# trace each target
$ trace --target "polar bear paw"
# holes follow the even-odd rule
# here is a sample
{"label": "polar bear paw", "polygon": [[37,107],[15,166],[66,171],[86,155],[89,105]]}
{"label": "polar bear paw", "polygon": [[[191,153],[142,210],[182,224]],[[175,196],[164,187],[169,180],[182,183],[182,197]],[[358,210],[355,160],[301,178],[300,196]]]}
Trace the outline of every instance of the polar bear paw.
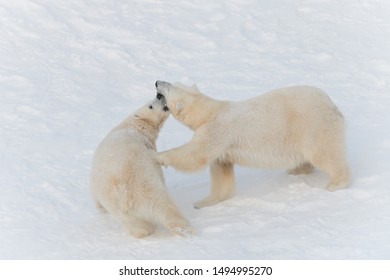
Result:
{"label": "polar bear paw", "polygon": [[333,184],[331,183],[326,186],[326,190],[331,191],[329,192],[333,192],[339,190],[348,188],[348,185],[346,184]]}
{"label": "polar bear paw", "polygon": [[223,200],[220,200],[213,197],[215,196],[208,196],[206,198],[194,203],[194,208],[196,209],[200,209],[206,207],[212,206],[217,204],[221,202]]}
{"label": "polar bear paw", "polygon": [[178,235],[186,237],[192,236],[195,234],[195,230],[189,226],[188,225],[170,224],[168,228],[169,228],[170,231]]}
{"label": "polar bear paw", "polygon": [[168,156],[167,157],[166,153],[159,153],[157,156],[156,160],[158,161],[156,162],[162,166],[167,167],[171,164],[168,163],[170,162]]}

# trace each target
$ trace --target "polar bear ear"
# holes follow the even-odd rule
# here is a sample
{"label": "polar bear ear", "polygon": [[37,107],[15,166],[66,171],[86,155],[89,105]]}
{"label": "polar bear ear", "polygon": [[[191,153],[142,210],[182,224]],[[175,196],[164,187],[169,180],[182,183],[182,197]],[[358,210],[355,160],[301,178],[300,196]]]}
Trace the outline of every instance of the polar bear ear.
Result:
{"label": "polar bear ear", "polygon": [[193,84],[190,88],[197,92],[199,92],[199,90],[196,84]]}

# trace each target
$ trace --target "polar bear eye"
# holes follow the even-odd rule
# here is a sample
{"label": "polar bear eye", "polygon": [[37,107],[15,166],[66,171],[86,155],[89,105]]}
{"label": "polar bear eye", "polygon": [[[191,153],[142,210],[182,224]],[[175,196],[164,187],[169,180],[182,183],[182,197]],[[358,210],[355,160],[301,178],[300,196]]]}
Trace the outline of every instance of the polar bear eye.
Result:
{"label": "polar bear eye", "polygon": [[153,109],[153,106],[151,105],[150,104],[149,109]]}

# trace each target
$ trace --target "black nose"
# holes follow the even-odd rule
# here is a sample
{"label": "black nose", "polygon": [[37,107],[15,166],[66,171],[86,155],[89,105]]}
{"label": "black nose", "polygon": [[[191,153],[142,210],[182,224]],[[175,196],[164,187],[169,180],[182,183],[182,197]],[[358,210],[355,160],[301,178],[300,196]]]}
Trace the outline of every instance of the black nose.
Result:
{"label": "black nose", "polygon": [[164,96],[162,94],[158,93],[157,94],[156,98],[160,100],[162,100],[160,99]]}
{"label": "black nose", "polygon": [[157,89],[158,83],[158,81],[155,82],[155,86]]}

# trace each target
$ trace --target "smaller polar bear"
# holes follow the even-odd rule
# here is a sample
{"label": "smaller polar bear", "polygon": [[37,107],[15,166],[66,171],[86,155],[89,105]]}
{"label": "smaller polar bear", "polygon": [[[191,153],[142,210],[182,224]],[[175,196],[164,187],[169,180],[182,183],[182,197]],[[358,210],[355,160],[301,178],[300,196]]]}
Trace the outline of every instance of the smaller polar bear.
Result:
{"label": "smaller polar bear", "polygon": [[328,174],[330,178],[330,182],[326,188],[331,191],[346,187],[349,183],[349,168],[345,157],[344,124],[343,116],[338,109],[324,92],[317,88],[306,86],[297,86],[277,89],[254,98],[238,102],[221,101],[213,99],[199,92],[196,86],[189,87],[179,84],[171,84],[167,82],[156,81],[157,98],[165,98],[169,109],[173,116],[194,131],[193,139],[184,145],[159,154],[158,162],[165,166],[170,166],[183,171],[194,171],[204,168],[210,164],[211,182],[211,194],[194,205],[198,208],[213,205],[232,196],[235,188],[234,164],[263,168],[287,168],[291,174],[311,173],[316,167]]}
{"label": "smaller polar bear", "polygon": [[192,233],[187,221],[181,214],[169,196],[166,190],[162,171],[160,166],[156,161],[156,147],[155,143],[160,130],[169,115],[169,112],[164,99],[156,100],[151,103],[140,108],[111,131],[98,146],[93,159],[91,177],[91,190],[98,207],[106,210],[123,223],[130,234],[138,238],[146,237],[154,231],[156,224],[161,224],[174,233],[181,235],[186,235]]}

